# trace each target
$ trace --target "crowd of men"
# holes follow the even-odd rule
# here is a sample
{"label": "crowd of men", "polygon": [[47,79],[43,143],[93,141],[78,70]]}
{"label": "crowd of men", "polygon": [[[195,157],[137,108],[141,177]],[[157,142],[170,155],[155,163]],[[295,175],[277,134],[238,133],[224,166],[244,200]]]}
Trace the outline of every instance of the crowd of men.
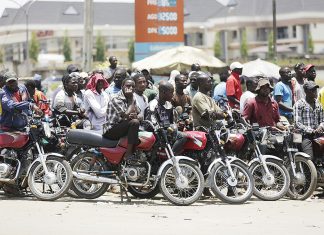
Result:
{"label": "crowd of men", "polygon": [[[313,137],[324,134],[324,89],[318,90],[319,86],[315,84],[316,73],[315,66],[299,63],[294,66],[294,74],[289,67],[282,67],[279,72],[281,77],[276,84],[264,74],[251,78],[242,79],[243,64],[234,62],[226,69],[219,74],[220,82],[214,87],[214,78],[209,72],[202,72],[199,64],[193,64],[189,73],[183,74],[176,70],[170,72],[170,80],[155,85],[149,70],[145,69],[141,71],[130,71],[118,66],[118,59],[113,55],[109,59],[110,65],[106,70],[95,70],[88,73],[82,72],[78,66],[72,64],[67,67],[67,71],[62,78],[62,86],[54,92],[51,105],[46,102],[47,98],[41,90],[37,81],[29,80],[23,84],[18,84],[18,77],[15,73],[8,71],[0,71],[0,85],[1,111],[0,126],[4,130],[16,129],[20,130],[27,126],[26,116],[33,112],[42,115],[63,114],[70,118],[75,117],[89,120],[92,129],[101,133],[104,137],[116,140],[126,135],[128,139],[128,146],[125,159],[132,158],[142,120],[148,120],[155,124],[166,125],[177,124],[179,114],[189,107],[193,107],[189,114],[195,127],[203,126],[208,128],[217,119],[224,119],[227,115],[223,108],[227,104],[232,108],[239,109],[243,117],[250,123],[257,123],[261,126],[276,126],[281,129],[285,128],[281,122],[281,116],[287,118],[289,122],[303,131],[302,150],[313,157],[312,144]],[[173,149],[175,153],[180,153],[182,146],[186,141],[186,133],[179,131]],[[243,94],[242,84],[245,84],[246,90]]]}

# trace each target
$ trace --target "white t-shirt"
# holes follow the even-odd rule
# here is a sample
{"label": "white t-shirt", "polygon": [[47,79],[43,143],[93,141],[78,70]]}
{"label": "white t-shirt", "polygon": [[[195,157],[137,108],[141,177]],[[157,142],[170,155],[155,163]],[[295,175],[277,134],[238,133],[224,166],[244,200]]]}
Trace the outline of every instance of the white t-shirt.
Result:
{"label": "white t-shirt", "polygon": [[240,113],[242,114],[244,109],[245,103],[246,103],[248,99],[256,97],[255,96],[255,94],[249,91],[247,91],[243,93],[240,99]]}
{"label": "white t-shirt", "polygon": [[144,116],[144,112],[145,110],[148,106],[148,98],[144,95],[141,96],[136,93],[134,93],[135,99],[136,99],[136,103],[139,109],[140,109],[140,113],[143,118]]}

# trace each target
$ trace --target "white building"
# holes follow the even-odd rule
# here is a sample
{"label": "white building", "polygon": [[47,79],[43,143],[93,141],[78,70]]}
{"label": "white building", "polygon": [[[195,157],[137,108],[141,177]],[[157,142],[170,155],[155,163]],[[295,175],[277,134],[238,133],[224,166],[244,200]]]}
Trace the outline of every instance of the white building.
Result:
{"label": "white building", "polygon": [[[235,59],[240,58],[240,48],[242,31],[246,30],[248,49],[249,55],[265,57],[268,49],[268,35],[272,26],[272,0],[237,0],[238,4],[234,9],[224,7],[214,0],[185,0],[185,17],[184,21],[185,31],[184,40],[186,45],[203,48],[209,53],[213,53],[216,31],[220,35],[223,52],[221,59]],[[68,35],[71,45],[73,62],[81,64],[83,29],[83,2],[57,2],[35,1],[28,10],[28,29],[30,42],[32,32],[36,32],[40,45],[41,53],[62,54],[63,40],[64,34]],[[277,0],[277,39],[279,56],[303,56],[309,52],[307,42],[309,33],[313,36],[314,54],[324,54],[324,15],[322,11],[324,7],[324,0]],[[94,2],[94,38],[99,33],[106,39],[106,55],[116,55],[122,64],[128,64],[128,43],[135,38],[134,13],[134,3],[112,3]],[[25,75],[26,55],[26,13],[29,3],[26,3],[22,8],[16,9],[6,8],[0,19],[0,46],[3,51],[3,66],[15,70],[20,74]],[[227,51],[223,45],[227,45]]]}

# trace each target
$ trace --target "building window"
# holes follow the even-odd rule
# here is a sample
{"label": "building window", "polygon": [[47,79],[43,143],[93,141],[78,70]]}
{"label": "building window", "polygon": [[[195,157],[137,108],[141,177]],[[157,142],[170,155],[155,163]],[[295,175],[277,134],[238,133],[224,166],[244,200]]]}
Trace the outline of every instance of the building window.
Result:
{"label": "building window", "polygon": [[237,38],[237,32],[238,31],[234,30],[232,32],[232,40],[236,40]]}
{"label": "building window", "polygon": [[266,28],[257,28],[257,32],[256,39],[258,41],[267,41],[268,39],[268,29]]}
{"label": "building window", "polygon": [[285,39],[289,38],[288,29],[287,25],[286,27],[278,27],[277,30],[277,39]]}
{"label": "building window", "polygon": [[292,25],[292,37],[295,38],[297,37],[297,28],[295,24],[293,27]]}
{"label": "building window", "polygon": [[204,34],[200,32],[195,32],[197,33],[189,33],[185,34],[185,45],[190,46],[202,46],[204,42]]}
{"label": "building window", "polygon": [[5,48],[5,61],[10,62],[14,61],[13,60],[13,45],[7,45]]}
{"label": "building window", "polygon": [[47,53],[47,41],[46,40],[42,40],[41,42],[40,40],[40,52],[43,53]]}

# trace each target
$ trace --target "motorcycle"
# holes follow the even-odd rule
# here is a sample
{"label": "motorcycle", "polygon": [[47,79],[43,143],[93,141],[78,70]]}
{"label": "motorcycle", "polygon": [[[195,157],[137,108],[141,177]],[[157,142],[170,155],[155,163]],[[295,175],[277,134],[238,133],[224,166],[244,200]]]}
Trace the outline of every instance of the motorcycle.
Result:
{"label": "motorcycle", "polygon": [[317,172],[317,187],[320,187],[324,189],[324,136],[317,136],[319,137],[315,137],[313,141],[313,149],[314,159],[313,161],[315,165]]}
{"label": "motorcycle", "polygon": [[42,143],[44,139],[50,135],[50,131],[45,122],[34,116],[32,119],[28,118],[28,124],[24,131],[17,131],[3,130],[0,134],[0,146],[1,150],[0,157],[0,184],[2,184],[4,191],[12,192],[12,190],[20,194],[29,187],[29,189],[35,197],[41,200],[55,200],[63,196],[69,188],[73,175],[69,164],[64,159],[63,155],[56,153],[45,153]]}
{"label": "motorcycle", "polygon": [[154,196],[160,191],[167,200],[176,205],[190,205],[199,199],[202,193],[204,186],[204,180],[201,172],[195,161],[188,157],[184,156],[174,156],[169,140],[168,134],[170,127],[154,127],[149,121],[145,121],[154,129],[154,132],[139,131],[139,143],[136,147],[135,158],[130,160],[122,160],[127,148],[127,138],[122,138],[118,141],[110,140],[102,137],[102,135],[92,131],[76,130],[70,130],[67,135],[67,139],[68,143],[82,145],[85,151],[77,155],[71,162],[74,177],[71,188],[75,193],[84,198],[96,198],[104,194],[107,190],[110,184],[119,184],[121,188],[121,195],[123,201],[123,191],[129,200],[126,189],[143,197]]}
{"label": "motorcycle", "polygon": [[309,155],[303,152],[299,152],[298,147],[302,142],[302,135],[292,126],[287,126],[287,130],[284,131],[274,127],[268,128],[270,129],[269,134],[267,141],[268,151],[283,159],[286,166],[290,174],[291,182],[287,195],[292,199],[304,200],[310,197],[313,193],[316,188],[317,179],[317,175],[316,168]]}
{"label": "motorcycle", "polygon": [[[254,182],[252,176],[244,162],[234,156],[230,156],[225,153],[225,146],[228,142],[229,138],[229,131],[226,127],[227,122],[224,120],[220,121],[216,121],[213,126],[208,129],[202,127],[198,128],[199,131],[187,131],[185,132],[189,139],[185,145],[183,154],[189,156],[198,161],[201,166],[202,171],[206,179],[206,184],[218,198],[224,202],[234,204],[243,203],[250,199],[253,193]],[[209,115],[202,114],[202,116],[207,116]]]}
{"label": "motorcycle", "polygon": [[227,111],[231,118],[229,127],[231,131],[227,145],[225,145],[225,150],[227,154],[233,154],[239,158],[249,163],[249,169],[251,172],[255,181],[253,192],[254,195],[260,199],[265,200],[277,200],[283,197],[289,189],[290,181],[289,173],[284,164],[283,160],[276,156],[265,154],[261,151],[262,146],[267,136],[267,128],[259,127],[257,124],[249,125],[241,115],[238,110],[233,110],[229,108]]}

